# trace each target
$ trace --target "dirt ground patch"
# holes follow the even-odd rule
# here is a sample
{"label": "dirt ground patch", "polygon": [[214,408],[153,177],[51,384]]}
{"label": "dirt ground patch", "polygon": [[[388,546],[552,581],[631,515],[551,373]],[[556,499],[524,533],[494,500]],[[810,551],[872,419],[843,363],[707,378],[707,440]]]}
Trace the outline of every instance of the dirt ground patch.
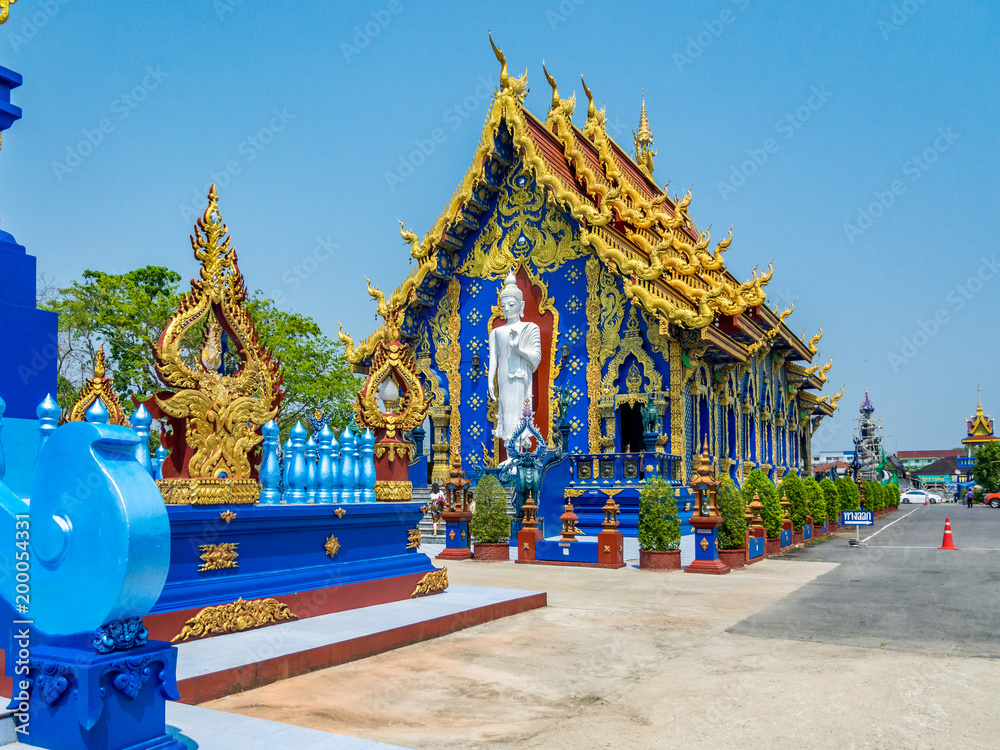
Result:
{"label": "dirt ground patch", "polygon": [[769,560],[722,577],[640,571],[636,569],[603,570],[465,562],[448,564],[451,583],[547,591],[550,606],[352,663],[327,669],[212,702],[207,707],[415,748],[790,748],[811,747],[872,748],[995,747],[995,713],[988,698],[1000,689],[997,660],[941,656],[732,634],[725,631],[836,567],[832,562]]}

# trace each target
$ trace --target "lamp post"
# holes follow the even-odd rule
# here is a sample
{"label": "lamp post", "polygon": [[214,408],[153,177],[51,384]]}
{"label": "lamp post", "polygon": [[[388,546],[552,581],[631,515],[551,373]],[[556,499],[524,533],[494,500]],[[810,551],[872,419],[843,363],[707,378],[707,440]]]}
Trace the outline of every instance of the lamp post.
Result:
{"label": "lamp post", "polygon": [[731,569],[720,560],[718,554],[718,530],[725,523],[719,512],[716,500],[717,490],[721,481],[716,477],[708,451],[706,438],[698,464],[691,479],[690,486],[694,493],[694,506],[696,510],[689,522],[695,532],[695,560],[685,568],[686,572],[698,573],[721,574],[729,573]]}
{"label": "lamp post", "polygon": [[957,504],[960,500],[960,490],[961,486],[960,481],[962,475],[962,471],[959,469],[957,467],[954,473],[955,477],[955,495],[954,497]]}
{"label": "lamp post", "polygon": [[460,457],[456,456],[451,468],[450,477],[444,488],[447,506],[441,515],[445,523],[446,547],[436,558],[441,559],[460,560],[472,558],[472,552],[470,548],[469,524],[472,514],[469,510],[471,491],[471,482],[464,477]]}

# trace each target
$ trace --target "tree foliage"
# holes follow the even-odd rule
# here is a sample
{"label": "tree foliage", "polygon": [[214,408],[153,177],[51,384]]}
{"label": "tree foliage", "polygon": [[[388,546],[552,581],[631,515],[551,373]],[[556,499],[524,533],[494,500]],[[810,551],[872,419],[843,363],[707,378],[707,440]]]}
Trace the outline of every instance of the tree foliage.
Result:
{"label": "tree foliage", "polygon": [[992,441],[983,445],[976,450],[973,472],[973,478],[976,484],[980,485],[987,493],[1000,491],[1000,441]]}
{"label": "tree foliage", "polygon": [[802,531],[809,511],[809,500],[802,479],[794,474],[788,474],[783,478],[779,490],[779,494],[783,494],[791,504],[789,509],[794,531]]}
{"label": "tree foliage", "polygon": [[480,480],[474,492],[475,509],[469,527],[473,540],[480,543],[502,543],[509,540],[511,528],[506,492],[495,475],[488,474]]}
{"label": "tree foliage", "polygon": [[825,477],[818,483],[824,495],[827,519],[831,522],[836,522],[839,516],[840,508],[840,496],[834,483],[829,477]]}
{"label": "tree foliage", "polygon": [[[58,400],[64,415],[68,413],[92,370],[98,349],[104,344],[107,357],[107,376],[113,378],[117,394],[128,411],[133,396],[141,400],[164,388],[153,370],[154,359],[150,343],[155,343],[179,304],[181,275],[160,266],[147,266],[120,275],[91,270],[85,271],[80,279],[40,302],[40,306],[59,313]],[[260,342],[281,360],[285,392],[278,421],[283,441],[296,421],[305,420],[317,408],[332,416],[331,428],[342,428],[350,418],[352,406],[359,385],[345,359],[342,345],[325,337],[317,324],[309,317],[278,309],[258,291],[246,301],[257,328]],[[194,352],[186,353],[190,361],[194,361]]]}
{"label": "tree foliage", "polygon": [[679,549],[681,537],[679,516],[673,486],[664,478],[656,476],[646,479],[640,492],[640,502],[638,524],[638,540],[640,549],[648,551],[662,551]]}
{"label": "tree foliage", "polygon": [[808,509],[808,514],[812,517],[814,525],[821,527],[825,521],[827,512],[824,493],[816,479],[811,476],[802,481],[803,489],[809,502]]}
{"label": "tree foliage", "polygon": [[843,477],[836,480],[835,483],[840,499],[840,511],[860,510],[860,490],[854,481],[847,477]]}
{"label": "tree foliage", "polygon": [[746,526],[745,507],[742,495],[731,478],[727,475],[722,481],[718,489],[717,500],[719,510],[724,522],[719,531],[719,544],[721,549],[741,549],[745,547],[746,539]]}
{"label": "tree foliage", "polygon": [[784,514],[780,501],[778,490],[764,472],[759,469],[753,469],[747,476],[741,491],[745,503],[749,506],[756,493],[764,507],[761,511],[761,518],[769,538],[780,538],[781,527]]}

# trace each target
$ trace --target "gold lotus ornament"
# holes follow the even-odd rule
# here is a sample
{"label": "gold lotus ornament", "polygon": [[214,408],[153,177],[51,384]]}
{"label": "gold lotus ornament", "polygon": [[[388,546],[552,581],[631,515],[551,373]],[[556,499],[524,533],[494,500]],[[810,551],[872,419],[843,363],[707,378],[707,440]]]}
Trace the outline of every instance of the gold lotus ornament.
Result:
{"label": "gold lotus ornament", "polygon": [[[208,206],[197,222],[191,241],[196,259],[201,262],[200,277],[192,282],[192,290],[183,296],[177,310],[164,329],[154,349],[155,370],[162,383],[177,390],[161,392],[145,403],[154,417],[168,420],[174,430],[173,454],[185,460],[164,465],[167,478],[158,481],[167,502],[225,502],[228,496],[235,503],[255,502],[260,493],[253,478],[249,455],[262,442],[261,427],[276,416],[282,396],[280,362],[259,343],[257,331],[245,303],[246,291],[229,235],[218,209],[218,197],[213,184],[208,196]],[[201,346],[195,364],[187,353],[192,334],[201,331]],[[180,480],[186,485],[182,493],[173,492],[172,483]],[[233,361],[225,362],[224,350],[233,353]]]}

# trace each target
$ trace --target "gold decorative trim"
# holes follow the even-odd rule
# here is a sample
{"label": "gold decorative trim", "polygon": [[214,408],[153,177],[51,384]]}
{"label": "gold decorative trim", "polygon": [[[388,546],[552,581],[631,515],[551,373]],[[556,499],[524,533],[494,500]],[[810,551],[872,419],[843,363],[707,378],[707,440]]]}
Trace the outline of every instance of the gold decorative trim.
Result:
{"label": "gold decorative trim", "polygon": [[343,508],[337,508],[334,512],[334,513],[338,518],[342,518],[346,515],[347,511]]}
{"label": "gold decorative trim", "polygon": [[221,543],[219,544],[208,544],[199,546],[200,558],[204,563],[198,568],[199,572],[232,568],[238,568],[236,560],[239,554],[237,550],[239,543]]}
{"label": "gold decorative trim", "polygon": [[447,568],[445,567],[428,573],[420,580],[410,598],[414,598],[438,591],[442,591],[448,588]]}
{"label": "gold decorative trim", "polygon": [[[170,318],[153,350],[156,374],[163,383],[176,391],[153,396],[150,409],[158,408],[165,416],[183,422],[183,438],[192,453],[187,464],[187,477],[249,479],[252,471],[250,457],[262,440],[261,427],[276,416],[283,393],[279,360],[260,344],[255,324],[246,306],[246,290],[228,230],[221,218],[216,190],[212,184],[205,213],[198,218],[191,240],[195,258],[201,263],[199,278],[191,282],[191,291],[182,296],[176,313]],[[229,350],[239,354],[238,369],[232,374],[220,374],[223,363],[222,332],[229,338]],[[184,352],[196,332],[202,333],[201,347],[194,363]]]}
{"label": "gold decorative trim", "polygon": [[172,478],[155,480],[166,504],[214,505],[223,504],[253,504],[258,501],[261,489],[259,482],[254,479],[216,478]]}
{"label": "gold decorative trim", "polygon": [[415,528],[408,531],[408,540],[406,548],[409,549],[418,548],[421,543],[421,533],[419,528]]}
{"label": "gold decorative trim", "polygon": [[240,598],[234,603],[205,607],[186,622],[181,632],[170,640],[174,643],[216,635],[233,633],[256,628],[286,620],[295,620],[299,617],[290,611],[289,606],[272,598],[245,601]]}
{"label": "gold decorative trim", "polygon": [[67,422],[86,421],[86,412],[96,401],[100,400],[108,413],[108,424],[132,427],[115,391],[113,380],[106,377],[106,369],[104,349],[102,344],[97,354],[94,364],[92,377],[87,379],[84,387],[81,391],[69,414]]}
{"label": "gold decorative trim", "polygon": [[9,14],[9,6],[18,1],[16,0],[0,0],[0,24],[4,23],[8,20]]}
{"label": "gold decorative trim", "polygon": [[332,558],[335,556],[341,547],[341,545],[335,536],[333,534],[325,540],[324,548],[327,555]]}
{"label": "gold decorative trim", "polygon": [[407,501],[412,499],[412,483],[407,481],[380,480],[376,482],[374,489],[376,500],[382,502],[390,502]]}
{"label": "gold decorative trim", "polygon": [[452,408],[450,416],[449,435],[451,465],[461,465],[461,410],[457,407],[461,402],[461,376],[460,372],[461,352],[460,334],[461,330],[460,296],[461,284],[454,278],[449,282],[447,294],[447,305],[450,312],[448,320],[448,333],[449,339],[448,362],[449,404]]}
{"label": "gold decorative trim", "polygon": [[228,524],[235,519],[237,514],[230,510],[220,513],[220,518]]}
{"label": "gold decorative trim", "polygon": [[588,413],[589,441],[589,453],[597,453],[600,449],[599,442],[600,436],[598,404],[599,406],[601,364],[599,358],[601,346],[600,318],[601,314],[600,287],[601,265],[595,256],[587,260],[585,268],[587,278],[588,296],[586,307],[588,326],[586,340],[588,360],[586,377],[588,388],[589,409]]}

